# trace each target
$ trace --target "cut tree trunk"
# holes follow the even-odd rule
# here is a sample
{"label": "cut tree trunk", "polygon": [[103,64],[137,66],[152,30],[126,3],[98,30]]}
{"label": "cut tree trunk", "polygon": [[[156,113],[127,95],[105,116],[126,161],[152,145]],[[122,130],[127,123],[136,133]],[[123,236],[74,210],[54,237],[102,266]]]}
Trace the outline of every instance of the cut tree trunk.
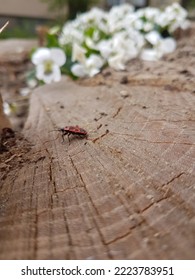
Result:
{"label": "cut tree trunk", "polygon": [[[166,57],[163,62],[145,63],[137,60],[130,62],[126,73],[117,73],[107,70],[95,78],[78,83],[65,79],[59,83],[41,87],[32,94],[29,117],[24,130],[24,135],[32,145],[30,151],[8,159],[6,164],[10,166],[1,181],[0,198],[0,259],[195,259],[195,179],[194,172],[195,142],[194,117],[195,99],[194,92],[195,60],[194,38],[190,42],[181,41],[177,52]],[[88,131],[88,139],[78,137],[71,135],[62,143],[60,132],[52,130],[69,125],[77,125]],[[20,159],[20,163],[13,165],[15,159]]]}

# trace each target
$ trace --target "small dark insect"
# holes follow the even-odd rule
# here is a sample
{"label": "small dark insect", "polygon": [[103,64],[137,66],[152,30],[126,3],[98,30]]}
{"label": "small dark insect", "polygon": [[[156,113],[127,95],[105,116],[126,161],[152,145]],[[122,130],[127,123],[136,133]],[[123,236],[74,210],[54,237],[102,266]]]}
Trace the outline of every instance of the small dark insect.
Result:
{"label": "small dark insect", "polygon": [[69,136],[72,135],[81,136],[79,137],[87,138],[88,136],[88,135],[87,131],[82,128],[81,128],[78,126],[66,126],[66,127],[55,130],[61,132],[62,138],[64,143],[64,136],[66,135],[68,136],[68,140],[69,140]]}

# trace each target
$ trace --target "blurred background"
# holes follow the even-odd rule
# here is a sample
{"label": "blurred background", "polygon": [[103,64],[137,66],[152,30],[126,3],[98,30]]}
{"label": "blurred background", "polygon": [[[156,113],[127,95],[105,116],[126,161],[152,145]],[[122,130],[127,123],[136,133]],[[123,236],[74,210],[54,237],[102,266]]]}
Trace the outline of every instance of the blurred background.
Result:
{"label": "blurred background", "polygon": [[41,45],[44,37],[48,28],[60,24],[64,24],[67,20],[74,19],[78,13],[84,12],[95,6],[109,11],[112,6],[127,3],[133,4],[137,9],[148,6],[163,7],[171,4],[174,2],[178,2],[188,10],[190,19],[195,19],[195,0],[145,0],[32,0],[28,1],[24,0],[0,0],[0,28],[8,21],[10,22],[0,35],[0,95],[3,99],[4,111],[9,117],[14,129],[19,130],[23,128],[28,112],[30,94],[35,85],[28,83],[29,75],[34,69],[30,60],[30,56],[32,49],[37,47],[37,45]]}
{"label": "blurred background", "polygon": [[75,18],[77,13],[85,12],[93,6],[97,6],[107,10],[114,5],[118,5],[124,3],[128,3],[132,4],[137,8],[148,6],[153,6],[160,7],[166,6],[174,2],[178,2],[188,10],[190,18],[195,18],[195,0],[179,0],[181,1],[173,0],[104,0],[32,0],[28,1],[24,0],[0,0],[0,27],[9,19],[9,25],[6,30],[1,35],[0,39],[13,37],[22,38],[31,38],[36,36],[37,27],[41,25],[53,26],[55,24],[62,23],[69,19]]}

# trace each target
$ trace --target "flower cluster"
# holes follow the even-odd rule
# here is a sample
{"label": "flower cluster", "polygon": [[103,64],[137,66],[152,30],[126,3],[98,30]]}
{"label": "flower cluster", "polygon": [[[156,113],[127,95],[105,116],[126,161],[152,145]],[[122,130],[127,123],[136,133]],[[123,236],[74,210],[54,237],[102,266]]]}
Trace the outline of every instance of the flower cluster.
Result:
{"label": "flower cluster", "polygon": [[[59,67],[63,66],[61,71],[74,77],[92,77],[101,71],[103,67],[108,65],[116,70],[124,70],[128,61],[134,58],[138,57],[144,60],[154,61],[160,59],[163,55],[174,51],[176,47],[176,42],[173,35],[178,28],[185,29],[189,27],[189,23],[187,19],[187,11],[176,2],[162,10],[156,8],[148,7],[135,11],[133,6],[126,4],[115,6],[108,12],[95,8],[88,12],[78,15],[76,19],[65,24],[62,29],[58,37],[56,32],[48,34],[49,38],[47,48],[39,49],[33,54],[32,61],[37,67],[37,78],[46,82],[46,83],[60,79],[60,72]],[[56,46],[59,48],[57,52]]]}

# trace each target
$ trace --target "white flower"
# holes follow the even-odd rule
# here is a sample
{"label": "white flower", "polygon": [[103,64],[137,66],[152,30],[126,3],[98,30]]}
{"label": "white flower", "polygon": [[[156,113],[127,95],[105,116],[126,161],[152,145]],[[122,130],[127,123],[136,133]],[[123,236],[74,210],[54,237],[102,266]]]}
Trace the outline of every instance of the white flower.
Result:
{"label": "white flower", "polygon": [[32,78],[33,79],[28,79],[27,82],[28,87],[32,89],[36,87],[37,85],[37,80]]}
{"label": "white flower", "polygon": [[[178,28],[186,29],[190,26],[187,20],[187,11],[181,7],[177,2],[162,10],[150,7],[145,8],[135,11],[132,5],[126,4],[115,6],[108,12],[95,8],[85,13],[78,15],[75,20],[67,22],[64,26],[61,34],[59,38],[59,43],[62,48],[72,51],[71,62],[76,63],[72,66],[71,70],[74,75],[80,77],[93,76],[100,72],[103,66],[107,64],[116,70],[124,70],[127,62],[139,56],[145,60],[158,60],[165,54],[169,53],[175,50],[176,46],[176,42],[172,37],[163,38],[161,34],[170,34]],[[60,68],[59,60],[51,59],[51,53],[44,47],[41,54],[42,60],[39,54],[32,59],[37,66],[37,77],[47,82],[60,79]],[[37,57],[39,58],[37,63]]]}
{"label": "white flower", "polygon": [[153,22],[154,22],[159,15],[160,14],[160,10],[158,8],[150,7],[145,7],[147,8],[143,8],[138,10],[137,11],[136,13],[139,18],[143,18],[148,21]]}
{"label": "white flower", "polygon": [[125,64],[130,60],[136,57],[140,51],[144,44],[144,40],[143,35],[142,35],[137,31],[131,28],[128,28],[128,30],[124,30],[120,32],[115,33],[111,39],[107,40],[102,40],[97,46],[97,48],[100,52],[102,57],[107,60],[108,63],[110,67],[114,68],[116,70],[124,70],[125,68]]}
{"label": "white flower", "polygon": [[149,48],[147,49],[148,48],[144,49],[143,50],[140,55],[140,57],[142,60],[151,61],[156,61],[160,58],[159,55],[158,51],[155,49],[150,48],[149,50]]}
{"label": "white flower", "polygon": [[111,18],[117,20],[123,19],[124,17],[130,13],[133,13],[134,11],[134,7],[131,5],[126,3],[125,5],[125,3],[120,5],[114,6],[112,7],[109,13],[109,19]]}
{"label": "white flower", "polygon": [[133,15],[134,9],[135,8],[131,5],[127,4],[122,4],[118,6],[113,6],[108,14],[108,23],[109,31],[110,33],[114,33],[120,31],[124,28],[126,29],[128,26],[127,22],[127,18],[132,15]]}
{"label": "white flower", "polygon": [[156,20],[156,23],[162,27],[168,27],[168,31],[171,33],[175,31],[178,28],[182,28],[183,30],[183,25],[186,26],[187,11],[177,3],[173,3],[173,4],[165,8],[164,12],[162,12]]}
{"label": "white flower", "polygon": [[152,45],[158,45],[156,44],[160,41],[161,37],[160,34],[156,31],[155,30],[150,32],[145,35],[145,39]]}
{"label": "white flower", "polygon": [[96,44],[97,46],[97,44],[94,40],[89,37],[86,37],[85,42],[86,46],[91,49],[96,50],[97,48]]}
{"label": "white flower", "polygon": [[191,24],[189,20],[185,20],[181,26],[180,25],[181,29],[185,30],[189,28]]}
{"label": "white flower", "polygon": [[81,64],[77,63],[75,64],[71,67],[71,71],[76,77],[80,77],[81,78],[87,76],[87,72],[85,66]]}
{"label": "white flower", "polygon": [[72,54],[72,60],[73,62],[77,61],[83,63],[85,62],[86,56],[85,58],[86,51],[87,50],[76,43],[73,43]]}
{"label": "white flower", "polygon": [[97,48],[100,52],[102,57],[106,59],[111,55],[112,51],[112,40],[102,40],[97,46]]}
{"label": "white flower", "polygon": [[73,65],[71,69],[72,72],[75,76],[80,77],[88,77],[86,76],[92,77],[99,73],[101,69],[105,62],[103,58],[100,56],[92,54],[88,59],[87,57],[84,63],[78,63]]}
{"label": "white flower", "polygon": [[12,111],[11,109],[11,105],[7,102],[3,102],[3,110],[6,115],[10,115]]}
{"label": "white flower", "polygon": [[79,44],[81,44],[84,40],[84,36],[82,28],[80,31],[80,29],[81,27],[76,20],[75,21],[69,22],[65,24],[62,30],[62,32],[59,38],[59,44],[63,46],[63,45],[70,44],[74,43],[75,42]]}
{"label": "white flower", "polygon": [[156,20],[160,13],[160,10],[156,8],[150,7],[146,7],[148,8],[143,8],[136,11],[135,14],[135,19],[133,23],[133,26],[135,29],[143,31],[144,33],[149,32],[153,30],[154,30],[155,26]]}
{"label": "white flower", "polygon": [[176,48],[176,42],[173,38],[169,37],[167,38],[159,38],[158,41],[156,39],[155,42],[154,47],[149,49],[150,48],[147,48],[143,49],[140,55],[140,58],[144,60],[153,61],[159,60],[164,54],[167,54],[173,52]]}
{"label": "white flower", "polygon": [[[123,65],[127,63],[130,60],[134,58],[138,55],[140,49],[139,44],[139,40],[137,37],[138,34],[137,31],[131,33],[130,29],[128,32],[125,31],[118,33],[114,36],[113,35],[112,44],[112,51],[111,58],[113,55],[118,62],[119,57],[121,57],[121,65]],[[116,66],[115,69],[120,69],[120,67]],[[114,61],[112,60],[114,59],[108,60],[110,66],[110,61]],[[112,67],[114,66],[112,62]],[[119,63],[116,64],[119,65]]]}
{"label": "white flower", "polygon": [[108,58],[108,62],[109,66],[118,71],[123,70],[125,70],[126,66],[125,68],[125,62],[126,62],[124,58],[124,53],[119,53],[117,54],[112,56]]}
{"label": "white flower", "polygon": [[163,54],[167,54],[172,52],[175,51],[176,47],[176,43],[175,39],[174,39],[170,37],[166,37],[168,38],[161,39],[157,48],[158,48],[159,52],[161,52]]}
{"label": "white flower", "polygon": [[61,49],[57,48],[50,48],[52,49],[46,48],[39,48],[32,56],[32,61],[36,66],[36,75],[37,79],[42,80],[46,83],[50,83],[53,81],[58,82],[56,81],[60,81],[61,77],[60,65],[61,66],[65,64],[66,58],[65,54]]}

